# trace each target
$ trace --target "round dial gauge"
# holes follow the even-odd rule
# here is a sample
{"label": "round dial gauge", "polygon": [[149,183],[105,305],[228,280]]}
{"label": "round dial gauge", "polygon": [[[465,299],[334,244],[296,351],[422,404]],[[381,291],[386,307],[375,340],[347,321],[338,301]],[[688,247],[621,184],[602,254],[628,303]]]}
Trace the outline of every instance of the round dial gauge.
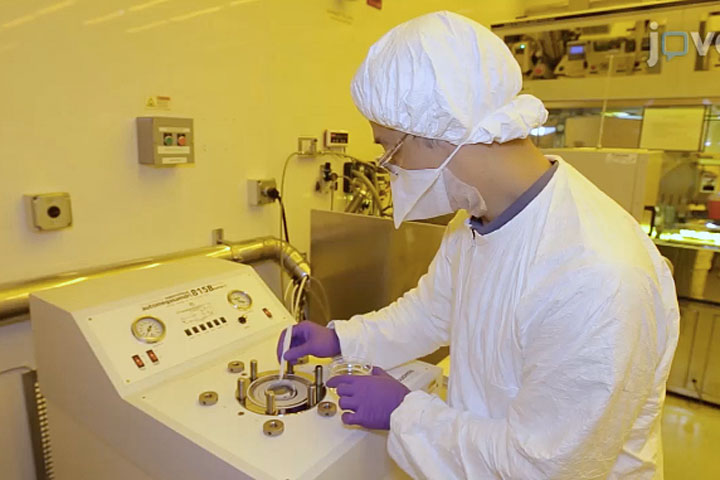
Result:
{"label": "round dial gauge", "polygon": [[157,318],[149,316],[145,316],[134,321],[131,327],[132,334],[140,341],[148,343],[156,343],[164,338],[166,331],[165,324]]}
{"label": "round dial gauge", "polygon": [[238,290],[234,290],[227,294],[228,301],[231,305],[237,309],[242,310],[246,310],[250,308],[252,304],[252,299],[248,293]]}

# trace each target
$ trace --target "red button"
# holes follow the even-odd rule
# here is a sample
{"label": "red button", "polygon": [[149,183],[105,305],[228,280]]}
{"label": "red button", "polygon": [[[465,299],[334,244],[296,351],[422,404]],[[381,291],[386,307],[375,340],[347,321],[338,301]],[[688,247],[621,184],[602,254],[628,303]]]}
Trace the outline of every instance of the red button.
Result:
{"label": "red button", "polygon": [[266,308],[264,308],[262,309],[264,313],[268,318],[272,318],[273,316],[271,312]]}
{"label": "red button", "polygon": [[186,142],[186,138],[185,135],[178,135],[178,137],[177,142],[179,146],[185,146]]}
{"label": "red button", "polygon": [[142,360],[139,355],[133,355],[132,359],[138,368],[142,368],[145,366],[143,361]]}
{"label": "red button", "polygon": [[159,360],[153,350],[148,350],[146,352],[148,356],[153,363],[157,363]]}

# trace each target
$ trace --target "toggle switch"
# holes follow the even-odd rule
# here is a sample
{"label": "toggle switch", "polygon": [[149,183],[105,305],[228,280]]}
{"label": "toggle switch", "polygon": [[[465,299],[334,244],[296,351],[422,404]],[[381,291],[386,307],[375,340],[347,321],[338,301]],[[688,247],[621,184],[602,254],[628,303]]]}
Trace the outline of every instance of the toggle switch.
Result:
{"label": "toggle switch", "polygon": [[132,358],[134,362],[138,368],[143,368],[145,365],[139,355],[133,355]]}
{"label": "toggle switch", "polygon": [[152,349],[145,352],[153,363],[158,363],[159,360],[157,356]]}

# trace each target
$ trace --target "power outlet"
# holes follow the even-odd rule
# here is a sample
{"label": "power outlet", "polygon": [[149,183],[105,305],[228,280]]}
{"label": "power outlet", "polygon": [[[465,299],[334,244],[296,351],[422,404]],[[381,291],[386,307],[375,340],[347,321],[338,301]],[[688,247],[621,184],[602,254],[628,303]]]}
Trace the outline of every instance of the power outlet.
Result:
{"label": "power outlet", "polygon": [[318,151],[318,139],[315,137],[311,137],[303,136],[298,138],[298,154],[301,156],[313,156],[317,155]]}
{"label": "power outlet", "polygon": [[248,179],[247,189],[248,201],[251,206],[259,206],[269,204],[274,202],[274,199],[268,195],[268,191],[272,189],[276,188],[276,179]]}
{"label": "power outlet", "polygon": [[63,229],[71,226],[73,222],[70,195],[67,193],[50,193],[46,194],[37,194],[25,195],[29,219],[33,228],[39,231],[49,231]]}

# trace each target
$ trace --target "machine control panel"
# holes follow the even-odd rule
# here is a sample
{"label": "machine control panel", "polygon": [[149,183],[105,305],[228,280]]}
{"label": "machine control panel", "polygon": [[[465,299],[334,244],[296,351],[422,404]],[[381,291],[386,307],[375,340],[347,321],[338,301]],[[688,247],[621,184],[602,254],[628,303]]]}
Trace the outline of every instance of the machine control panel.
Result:
{"label": "machine control panel", "polygon": [[[112,472],[112,478],[135,478],[134,472],[143,472],[147,478],[223,478],[291,479],[328,478],[390,478],[391,464],[385,453],[387,440],[383,435],[343,426],[336,394],[324,384],[331,374],[324,362],[295,365],[279,376],[276,347],[279,332],[295,322],[274,293],[249,266],[218,259],[198,258],[165,263],[151,268],[131,270],[48,291],[31,298],[35,339],[51,418],[65,418],[64,427],[53,430],[53,440],[64,447],[57,471],[61,478],[97,478],[97,472]],[[413,362],[388,372],[413,389],[437,385],[440,368]],[[370,451],[376,461],[366,462]]]}
{"label": "machine control panel", "polygon": [[163,167],[194,163],[194,136],[193,119],[185,118],[157,117],[138,117],[136,121],[137,131],[139,163],[159,167]]}
{"label": "machine control panel", "polygon": [[83,326],[89,341],[115,385],[130,385],[173,367],[203,356],[240,340],[250,340],[256,335],[262,335],[269,330],[278,330],[283,325],[290,323],[292,319],[277,298],[251,267],[241,266],[237,273],[207,279],[200,283],[196,282],[150,293],[142,297],[130,299],[125,303],[112,309],[88,315]]}

